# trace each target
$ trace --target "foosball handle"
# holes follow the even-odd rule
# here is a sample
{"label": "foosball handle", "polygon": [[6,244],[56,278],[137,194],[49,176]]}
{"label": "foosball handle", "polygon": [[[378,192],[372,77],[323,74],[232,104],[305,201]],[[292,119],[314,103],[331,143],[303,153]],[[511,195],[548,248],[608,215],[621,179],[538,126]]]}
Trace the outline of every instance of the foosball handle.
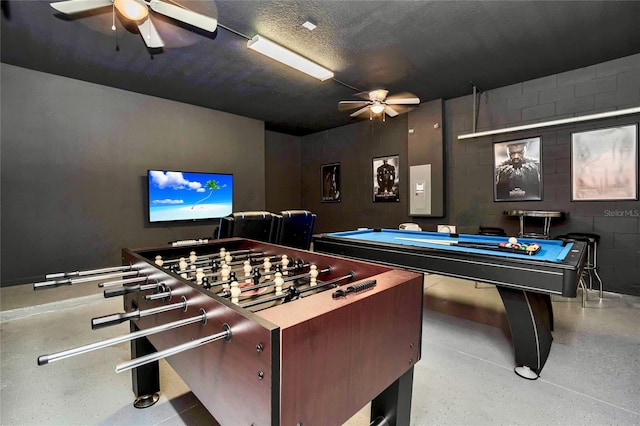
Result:
{"label": "foosball handle", "polygon": [[352,285],[348,287],[344,290],[340,288],[335,291],[332,295],[332,299],[336,299],[344,297],[351,293],[359,293],[368,289],[375,287],[377,283],[376,280],[371,279],[369,280],[365,280],[360,283]]}
{"label": "foosball handle", "polygon": [[91,322],[92,329],[98,329],[110,326],[119,324],[129,320],[136,320],[140,318],[139,311],[134,311],[127,313],[123,313],[113,314],[95,318],[92,319]]}
{"label": "foosball handle", "polygon": [[374,287],[375,287],[377,283],[376,280],[370,279],[371,280],[366,280],[356,284],[350,286],[346,288],[346,293],[358,293]]}
{"label": "foosball handle", "polygon": [[132,292],[139,291],[139,286],[122,286],[124,287],[112,288],[104,290],[104,298],[108,298],[120,296],[127,294]]}

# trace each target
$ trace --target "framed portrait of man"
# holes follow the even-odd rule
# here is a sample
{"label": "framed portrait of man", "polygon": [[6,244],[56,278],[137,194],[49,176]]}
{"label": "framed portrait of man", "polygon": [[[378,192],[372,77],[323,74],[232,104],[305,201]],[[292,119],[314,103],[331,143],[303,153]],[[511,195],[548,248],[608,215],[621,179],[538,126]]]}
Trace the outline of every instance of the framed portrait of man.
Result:
{"label": "framed portrait of man", "polygon": [[495,143],[493,147],[494,163],[494,201],[519,201],[542,200],[542,179],[541,156],[541,137],[535,137],[517,140]]}
{"label": "framed portrait of man", "polygon": [[379,157],[373,159],[373,202],[399,202],[399,155],[393,155],[395,156]]}
{"label": "framed portrait of man", "polygon": [[332,164],[321,165],[321,172],[322,202],[341,202],[341,168],[340,163],[332,163]]}
{"label": "framed portrait of man", "polygon": [[572,201],[613,200],[638,200],[638,124],[622,126],[572,133],[571,148],[571,171]]}

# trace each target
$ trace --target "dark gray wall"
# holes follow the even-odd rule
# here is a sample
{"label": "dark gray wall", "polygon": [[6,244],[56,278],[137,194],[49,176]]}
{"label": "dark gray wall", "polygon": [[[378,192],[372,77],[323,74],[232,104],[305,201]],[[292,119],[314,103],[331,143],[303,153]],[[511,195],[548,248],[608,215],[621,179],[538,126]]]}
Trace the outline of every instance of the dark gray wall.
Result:
{"label": "dark gray wall", "polygon": [[[317,214],[316,232],[322,232],[343,230],[361,227],[395,227],[401,222],[407,221],[408,204],[404,190],[408,176],[407,157],[407,114],[388,119],[384,122],[378,120],[365,120],[349,125],[303,137],[301,145],[301,177],[302,203],[305,208]],[[373,202],[373,171],[372,162],[374,157],[387,156],[400,155],[400,177],[401,193],[399,202]],[[321,166],[330,163],[341,163],[341,203],[322,203]]]}
{"label": "dark gray wall", "polygon": [[[502,135],[458,141],[456,136],[472,132],[472,96],[446,101],[446,137],[449,156],[449,220],[461,227],[462,232],[476,232],[479,225],[504,227],[511,235],[517,232],[519,220],[503,215],[504,211],[510,209],[543,210],[558,210],[568,213],[567,218],[552,227],[552,236],[572,231],[596,233],[602,237],[598,255],[599,269],[606,290],[640,296],[640,201],[571,201],[570,146],[572,132],[636,123],[640,122],[640,114],[622,117],[516,132]],[[478,131],[500,128],[640,106],[640,54],[616,60],[489,91],[479,98]],[[493,202],[493,143],[537,136],[542,137],[543,200],[522,202]]]}
{"label": "dark gray wall", "polygon": [[[318,232],[353,229],[360,227],[397,227],[399,223],[410,221],[418,223],[426,230],[437,230],[437,224],[452,224],[458,226],[459,232],[476,233],[480,225],[504,227],[512,236],[518,232],[518,220],[502,214],[507,209],[558,210],[568,213],[567,219],[556,221],[552,229],[552,236],[572,231],[598,233],[602,238],[597,260],[606,291],[640,295],[640,201],[571,202],[570,183],[570,141],[572,132],[640,122],[639,115],[531,130],[461,141],[456,140],[459,134],[471,133],[473,126],[473,102],[472,95],[445,101],[446,185],[446,208],[444,218],[408,217],[406,200],[407,182],[407,115],[399,116],[384,123],[364,121],[302,138],[302,195],[305,206],[318,214]],[[640,102],[640,54],[597,65],[489,91],[479,97],[477,130],[481,131],[638,106]],[[493,143],[523,138],[542,136],[543,200],[523,202],[493,202]],[[372,180],[371,157],[399,153],[401,157],[401,202],[392,204],[372,203]],[[341,161],[343,202],[335,203],[320,203],[320,165]]]}
{"label": "dark gray wall", "polygon": [[[408,161],[410,166],[429,164],[431,168],[430,186],[431,200],[431,213],[423,216],[438,217],[444,217],[446,208],[445,191],[445,149],[443,129],[443,113],[444,103],[442,99],[422,103],[420,107],[409,112],[408,117]],[[410,200],[409,202],[409,211],[412,211]],[[411,196],[409,187],[406,192]],[[411,184],[411,177],[409,177],[409,184]]]}
{"label": "dark gray wall", "polygon": [[300,174],[301,167],[300,154],[300,137],[269,131],[265,131],[266,173],[266,180],[268,187],[266,194],[266,211],[279,212],[283,210],[292,210],[301,209]]}
{"label": "dark gray wall", "polygon": [[1,181],[2,284],[6,285],[30,280],[46,273],[108,266],[120,263],[120,248],[166,243],[172,240],[211,236],[214,225],[176,225],[150,226],[146,224],[145,183],[147,169],[163,169],[232,173],[235,179],[234,210],[261,210],[265,208],[265,158],[263,122],[203,108],[124,91],[2,64],[2,136]]}
{"label": "dark gray wall", "polygon": [[[476,232],[479,225],[503,226],[511,233],[517,232],[517,221],[502,215],[509,208],[561,210],[569,213],[568,218],[554,226],[553,235],[570,231],[598,232],[603,238],[598,259],[606,290],[640,295],[640,217],[625,213],[640,209],[640,202],[570,202],[570,132],[640,122],[639,115],[461,141],[456,136],[472,130],[472,96],[445,101],[446,181],[446,209],[444,218],[409,218],[406,193],[408,128],[407,114],[382,122],[368,120],[301,138],[263,131],[263,122],[21,69],[2,64],[2,282],[56,270],[79,269],[118,263],[120,247],[145,245],[209,234],[210,226],[147,227],[144,220],[143,177],[147,168],[183,168],[192,170],[232,172],[242,190],[236,191],[235,210],[245,210],[306,208],[318,214],[317,232],[351,229],[362,226],[393,227],[405,221],[417,221],[425,230],[435,230],[438,223],[456,224],[462,232]],[[640,54],[602,64],[494,90],[480,96],[478,131],[640,105]],[[502,203],[493,202],[493,143],[532,136],[542,136],[544,199],[536,202]],[[399,203],[372,203],[372,157],[400,154],[401,194]],[[320,165],[335,162],[342,163],[342,203],[321,203]]]}

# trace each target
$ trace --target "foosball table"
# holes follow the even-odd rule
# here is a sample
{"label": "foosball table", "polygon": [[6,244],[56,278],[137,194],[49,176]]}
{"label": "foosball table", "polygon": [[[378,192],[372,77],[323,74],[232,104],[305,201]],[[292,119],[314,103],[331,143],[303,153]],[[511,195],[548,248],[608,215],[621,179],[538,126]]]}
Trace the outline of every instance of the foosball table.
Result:
{"label": "foosball table", "polygon": [[42,365],[125,341],[130,341],[132,359],[116,366],[116,372],[131,370],[135,405],[140,408],[151,406],[159,399],[159,359],[166,360],[219,423],[226,425],[341,425],[371,401],[371,423],[409,425],[414,364],[421,358],[422,274],[240,238],[231,238],[186,246],[164,246],[122,250],[122,266],[89,271],[47,275],[47,281],[33,285],[37,289],[99,279],[106,297],[123,296],[123,312],[91,319],[92,327],[99,328],[130,321],[130,334],[39,357],[37,362]]}

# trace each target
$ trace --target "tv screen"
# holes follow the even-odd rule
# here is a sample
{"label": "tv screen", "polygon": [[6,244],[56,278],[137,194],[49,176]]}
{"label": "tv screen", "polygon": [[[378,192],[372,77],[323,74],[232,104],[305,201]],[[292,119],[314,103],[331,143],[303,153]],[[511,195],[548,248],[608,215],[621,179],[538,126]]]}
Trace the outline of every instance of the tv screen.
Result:
{"label": "tv screen", "polygon": [[231,214],[233,210],[233,175],[229,174],[150,170],[148,170],[148,189],[149,199],[148,208],[149,222],[190,221],[220,218]]}

